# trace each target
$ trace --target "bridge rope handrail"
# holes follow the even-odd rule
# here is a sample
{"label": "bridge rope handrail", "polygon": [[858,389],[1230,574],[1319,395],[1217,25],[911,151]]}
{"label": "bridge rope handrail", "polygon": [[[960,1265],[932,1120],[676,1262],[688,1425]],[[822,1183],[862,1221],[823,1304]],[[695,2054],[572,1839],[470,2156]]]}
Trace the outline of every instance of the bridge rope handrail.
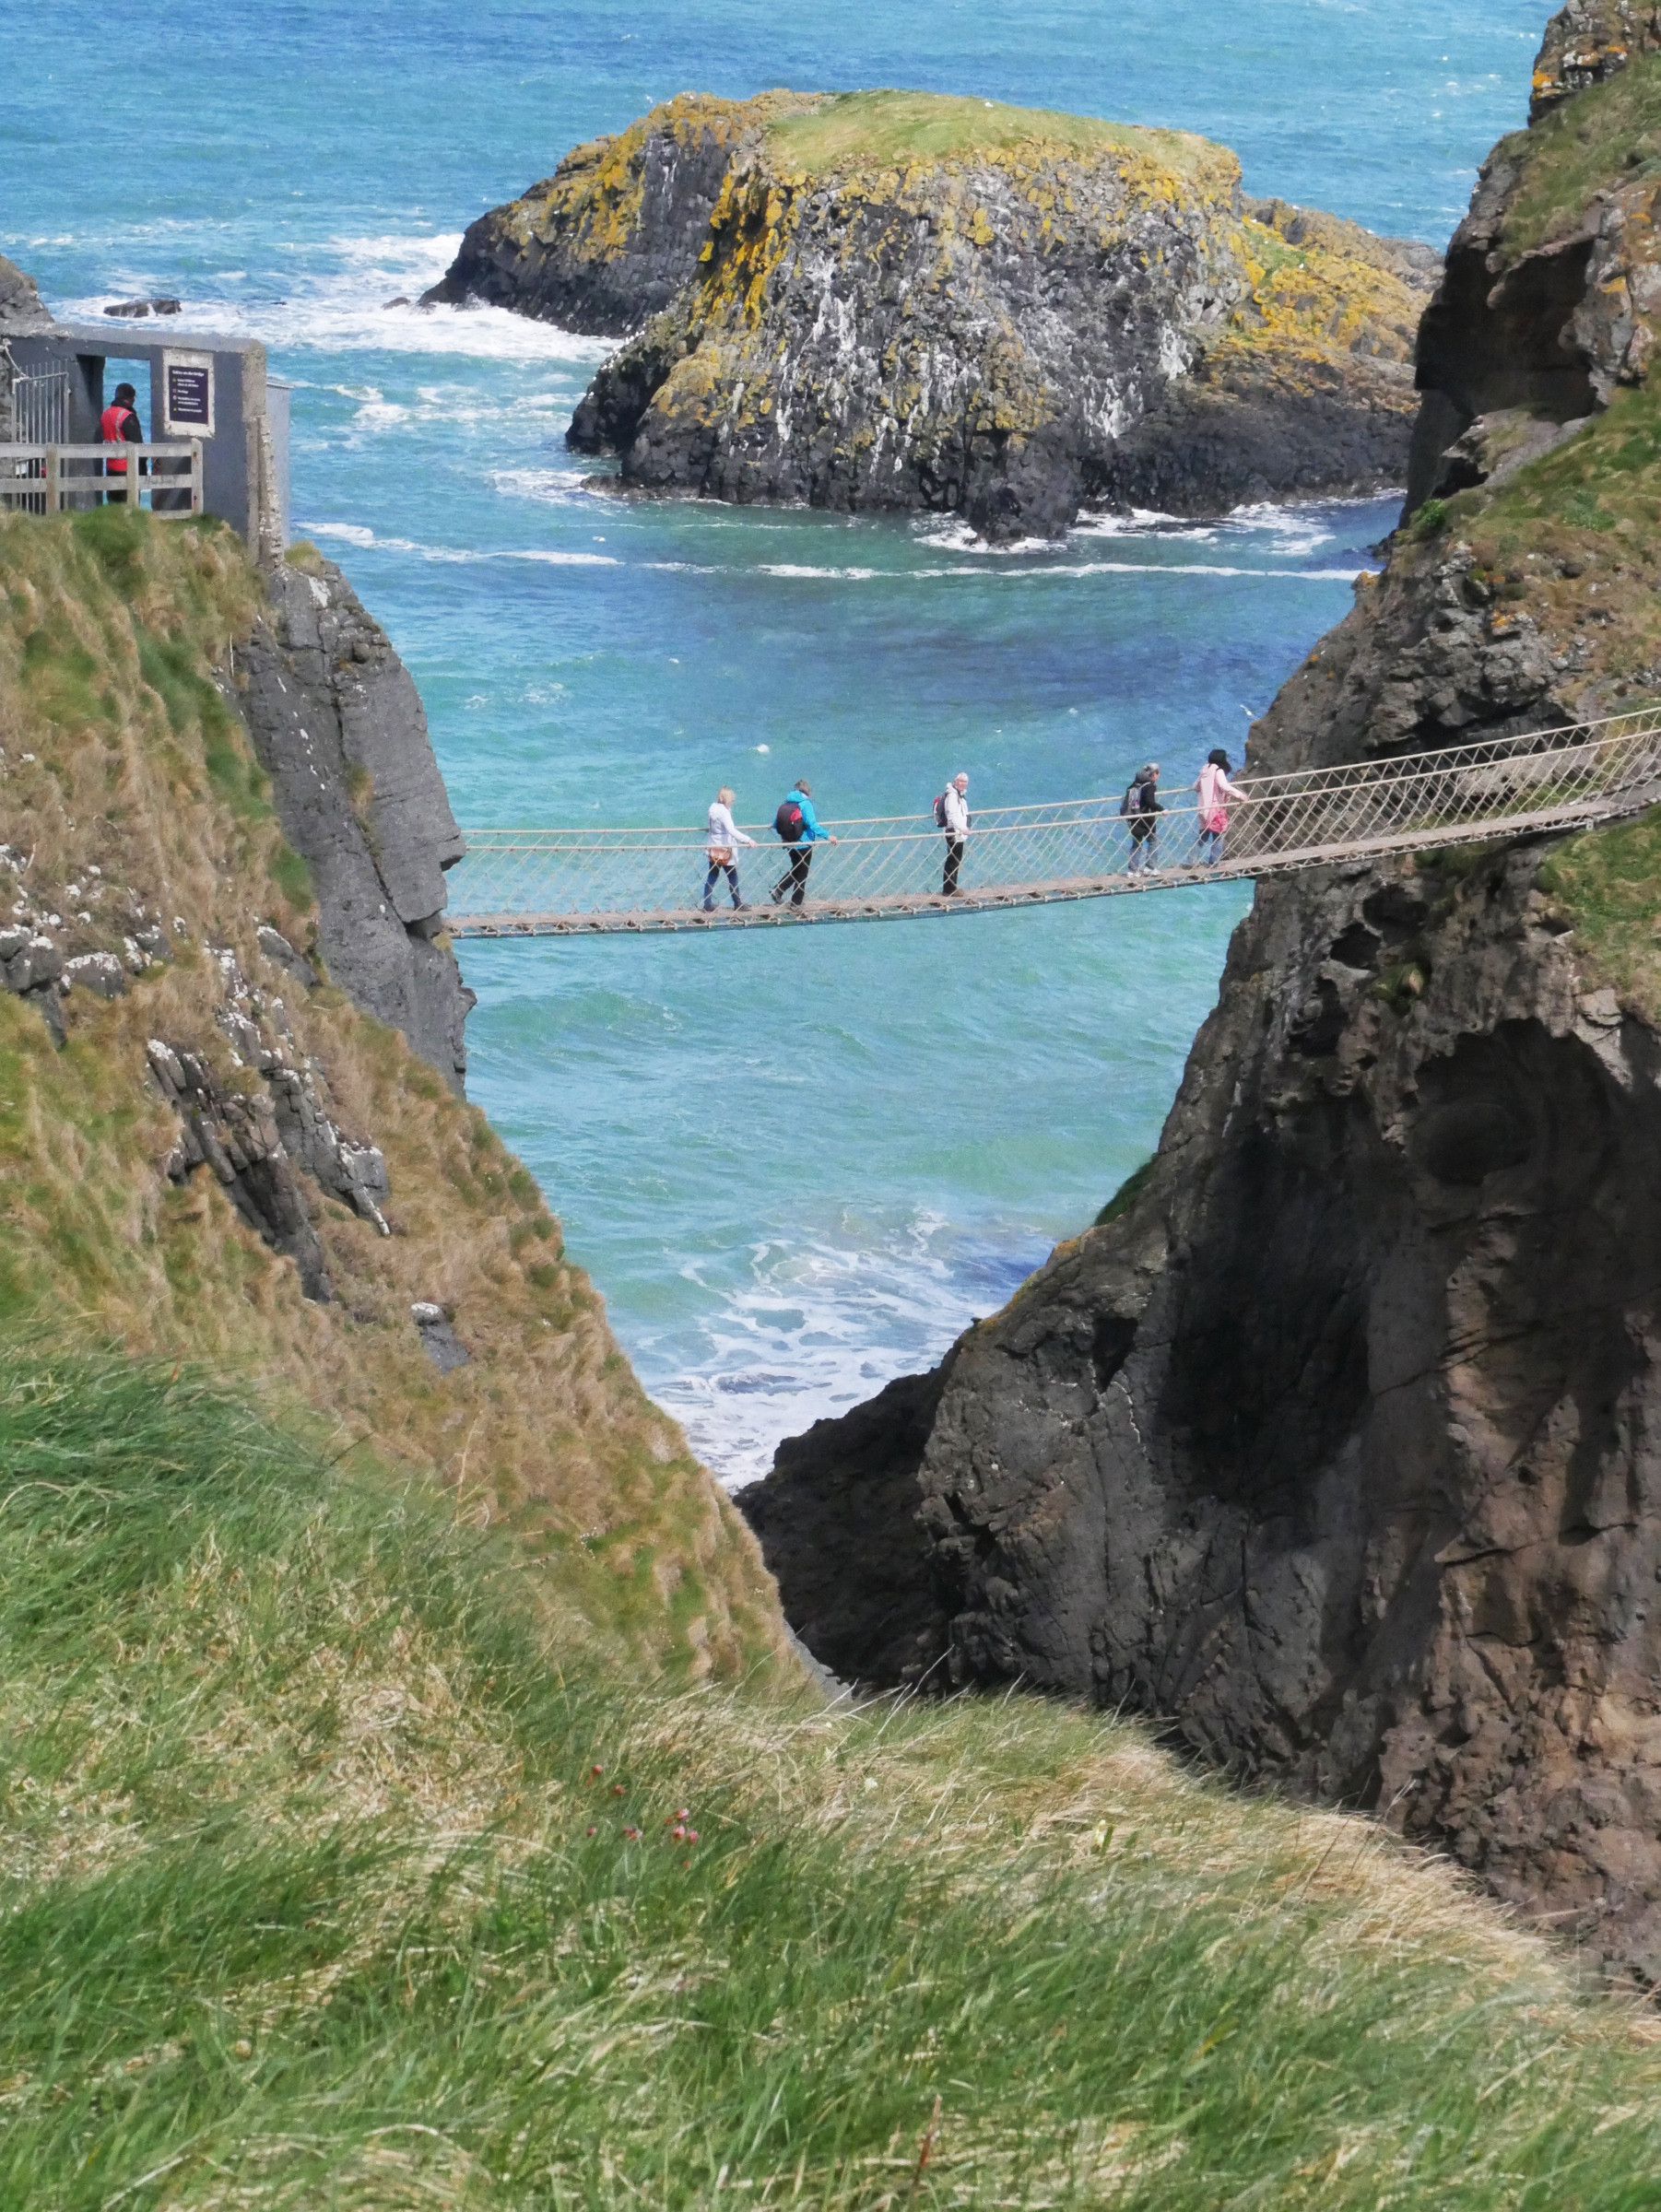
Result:
{"label": "bridge rope handrail", "polygon": [[[1590,721],[1324,767],[1241,776],[1223,832],[1201,820],[1198,802],[1163,805],[1152,836],[1138,836],[1113,794],[976,810],[958,889],[966,905],[1092,896],[1222,876],[1257,876],[1339,859],[1595,819],[1661,799],[1661,701]],[[473,830],[458,876],[451,924],[462,933],[527,925],[633,928],[702,924],[707,830],[668,827]],[[946,841],[932,815],[827,820],[828,840],[815,842],[804,888],[812,913],[827,918],[925,910],[944,903],[928,880]],[[758,908],[775,867],[788,879],[791,855],[767,825],[750,825],[761,843],[736,851],[750,920],[781,918]],[[728,878],[717,877],[722,918],[734,922]]]}

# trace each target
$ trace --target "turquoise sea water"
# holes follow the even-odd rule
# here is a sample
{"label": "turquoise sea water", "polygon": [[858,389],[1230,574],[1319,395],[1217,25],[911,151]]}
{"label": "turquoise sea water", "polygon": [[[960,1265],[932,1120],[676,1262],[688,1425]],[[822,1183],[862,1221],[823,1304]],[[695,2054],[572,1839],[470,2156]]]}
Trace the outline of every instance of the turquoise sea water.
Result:
{"label": "turquoise sea water", "polygon": [[[1542,0],[1241,0],[1228,6],[899,0],[899,5],[540,6],[529,0],[304,0],[152,12],[122,36],[140,60],[112,70],[67,0],[33,0],[8,16],[0,143],[0,247],[33,271],[61,312],[152,288],[183,294],[192,324],[256,333],[294,385],[295,523],[341,560],[414,669],[463,823],[696,820],[723,780],[755,820],[805,773],[828,816],[919,810],[959,767],[982,805],[1112,791],[1150,753],[1185,780],[1215,742],[1235,745],[1302,652],[1349,604],[1349,579],[1392,516],[1386,505],[1242,514],[1203,530],[1087,521],[1064,548],[988,556],[952,525],[626,501],[562,447],[563,426],[604,347],[498,313],[384,309],[439,275],[467,219],[549,170],[564,149],[680,89],[899,83],[1202,129],[1241,151],[1247,183],[1442,243],[1492,138],[1521,121]],[[472,1091],[537,1172],[642,1376],[729,1481],[762,1470],[776,1439],[929,1359],[1080,1225],[1151,1147],[1246,894],[1221,888],[1018,914],[724,938],[470,946]]]}

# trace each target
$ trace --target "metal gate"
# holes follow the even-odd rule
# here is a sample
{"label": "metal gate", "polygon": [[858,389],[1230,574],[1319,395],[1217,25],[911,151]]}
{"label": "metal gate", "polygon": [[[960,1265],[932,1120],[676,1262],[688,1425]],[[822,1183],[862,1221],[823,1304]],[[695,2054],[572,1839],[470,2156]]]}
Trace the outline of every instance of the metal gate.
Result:
{"label": "metal gate", "polygon": [[[68,441],[70,412],[70,380],[67,367],[49,368],[34,374],[18,371],[4,341],[0,341],[0,415],[10,414],[9,441],[38,446],[63,445]],[[44,456],[37,455],[9,458],[0,465],[0,507],[15,512],[45,512],[48,505]]]}
{"label": "metal gate", "polygon": [[18,372],[13,382],[13,441],[21,443],[67,443],[69,435],[70,382],[66,367],[32,374]]}

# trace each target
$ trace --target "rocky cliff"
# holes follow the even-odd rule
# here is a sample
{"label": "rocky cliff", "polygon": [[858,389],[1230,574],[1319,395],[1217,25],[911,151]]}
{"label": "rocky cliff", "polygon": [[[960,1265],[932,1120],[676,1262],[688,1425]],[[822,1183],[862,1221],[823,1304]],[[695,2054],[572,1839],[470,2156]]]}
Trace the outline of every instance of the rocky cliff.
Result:
{"label": "rocky cliff", "polygon": [[833,96],[773,92],[743,103],[682,95],[612,137],[580,147],[522,198],[477,220],[432,300],[482,300],[628,342],[599,370],[571,424],[573,446],[621,454],[624,482],[642,489],[850,508],[959,512],[993,538],[1061,532],[1087,501],[1213,512],[1246,499],[1375,489],[1403,480],[1412,419],[1411,335],[1438,267],[1431,252],[1277,202],[1245,203],[1234,156],[1195,136],[960,100],[894,92]]}
{"label": "rocky cliff", "polygon": [[1502,141],[1483,166],[1469,211],[1449,244],[1444,279],[1422,324],[1417,348],[1417,379],[1426,397],[1413,441],[1408,506],[1488,480],[1543,452],[1624,389],[1643,384],[1654,355],[1661,305],[1661,80],[1655,63],[1661,17],[1612,0],[1577,0],[1549,26],[1535,76],[1534,120],[1528,128]]}
{"label": "rocky cliff", "polygon": [[[743,1500],[805,1641],[840,1671],[882,1681],[1027,1682],[1157,1715],[1212,1760],[1379,1812],[1478,1872],[1503,1895],[1647,1983],[1661,1978],[1661,1329],[1655,1267],[1661,1183],[1661,825],[1649,818],[1594,834],[1318,874],[1259,888],[1150,1167],[937,1371],[782,1448],[772,1477]],[[1661,408],[1614,303],[1563,332],[1556,290],[1517,344],[1569,356],[1588,406],[1577,429],[1427,503],[1251,736],[1255,768],[1343,760],[1547,725],[1661,686],[1654,524],[1661,512]],[[1511,217],[1555,149],[1573,144],[1584,180],[1581,258],[1639,247],[1625,143],[1603,128],[1606,102],[1653,98],[1661,63],[1642,59],[1545,110],[1534,143],[1504,154]],[[1425,330],[1426,408],[1493,371],[1493,292],[1471,281],[1458,250]],[[898,1587],[874,1619],[872,1559]],[[1480,184],[1467,242],[1496,192],[1497,160]],[[842,1570],[819,1547],[842,1529]]]}
{"label": "rocky cliff", "polygon": [[337,568],[302,547],[269,578],[269,604],[242,647],[237,697],[289,841],[307,865],[318,905],[318,949],[333,979],[363,1008],[403,1032],[413,1049],[461,1092],[465,1070],[464,1023],[473,1002],[443,932],[444,873],[465,850],[428,736],[424,709],[408,672]]}

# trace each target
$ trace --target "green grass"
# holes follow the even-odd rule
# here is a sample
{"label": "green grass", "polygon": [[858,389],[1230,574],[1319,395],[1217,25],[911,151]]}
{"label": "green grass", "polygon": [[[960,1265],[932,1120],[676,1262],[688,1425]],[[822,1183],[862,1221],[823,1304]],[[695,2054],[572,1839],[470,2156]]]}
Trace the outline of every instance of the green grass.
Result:
{"label": "green grass", "polygon": [[781,117],[769,124],[769,139],[782,162],[813,175],[860,167],[1046,148],[1089,159],[1113,149],[1139,153],[1184,176],[1217,160],[1221,149],[1194,135],[1160,129],[1138,129],[1092,117],[1010,106],[980,99],[889,89],[837,94],[812,111]]}
{"label": "green grass", "polygon": [[1100,1210],[1095,1218],[1094,1226],[1101,1227],[1119,1218],[1130,1209],[1150,1181],[1155,1168],[1155,1161],[1151,1157],[1130,1174]]}
{"label": "green grass", "polygon": [[1626,520],[1645,534],[1661,519],[1661,396],[1643,387],[1619,391],[1609,406],[1564,443],[1521,469],[1485,499],[1482,488],[1456,495],[1447,510],[1455,518],[1479,513],[1496,526],[1559,522],[1571,529],[1608,535]]}
{"label": "green grass", "polygon": [[1575,947],[1587,978],[1607,982],[1654,1023],[1661,1023],[1661,809],[1653,809],[1635,819],[1571,838],[1556,849],[1540,870],[1540,882],[1575,929]]}
{"label": "green grass", "polygon": [[1019,1698],[829,1714],[734,1693],[641,1691],[578,1652],[550,1652],[520,1565],[443,1500],[343,1464],[176,1371],[52,1358],[37,1344],[0,1357],[0,2204],[58,2208],[358,2207],[1030,2205],[1419,2206],[1593,2212],[1653,2206],[1661,2155],[1661,2070],[1613,2006],[1576,1999],[1545,1952],[1359,1822],[1242,1799],[1184,1775],[1128,1728]]}
{"label": "green grass", "polygon": [[1530,128],[1502,142],[1497,154],[1521,162],[1523,174],[1503,224],[1500,252],[1508,262],[1571,235],[1583,224],[1595,193],[1603,186],[1661,177],[1661,55],[1640,55],[1613,76],[1566,101]]}

